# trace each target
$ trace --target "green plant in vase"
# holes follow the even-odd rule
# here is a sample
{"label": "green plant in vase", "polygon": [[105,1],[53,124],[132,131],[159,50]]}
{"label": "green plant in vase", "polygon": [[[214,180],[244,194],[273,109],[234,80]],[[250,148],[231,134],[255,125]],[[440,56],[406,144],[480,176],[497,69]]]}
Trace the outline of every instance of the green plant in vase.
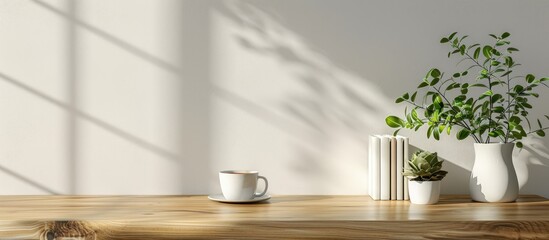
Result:
{"label": "green plant in vase", "polygon": [[[460,69],[447,74],[436,68],[431,68],[417,87],[416,91],[405,93],[396,99],[396,103],[406,103],[413,107],[409,111],[405,110],[404,117],[390,116],[386,118],[387,125],[396,129],[395,134],[403,128],[418,130],[427,124],[427,136],[439,140],[443,133],[451,134],[454,127],[457,139],[462,140],[470,137],[476,142],[475,147],[476,158],[471,177],[470,190],[474,200],[489,202],[503,202],[514,201],[518,194],[518,184],[513,166],[496,167],[498,159],[509,163],[514,145],[523,148],[522,139],[534,133],[544,138],[546,128],[538,118],[534,123],[529,118],[529,112],[533,107],[530,103],[530,99],[539,97],[538,89],[542,86],[547,86],[548,77],[538,78],[532,74],[518,75],[515,70],[520,64],[515,61],[511,55],[519,50],[511,45],[509,40],[510,34],[506,32],[500,35],[489,34],[494,40],[488,44],[469,44],[465,41],[468,35],[459,37],[456,32],[442,38],[439,42],[450,47],[448,57],[458,57]],[[479,171],[491,171],[485,168],[500,169],[511,169],[505,173],[500,173],[498,177],[491,174],[482,177]],[[508,187],[512,193],[499,194],[504,197],[497,197],[497,193],[484,192],[489,188],[506,191]],[[513,179],[497,184],[489,184],[486,182],[497,182],[499,177]],[[480,155],[490,163],[478,164]],[[490,156],[499,151],[492,148],[499,148],[500,154],[504,152],[503,156]]]}

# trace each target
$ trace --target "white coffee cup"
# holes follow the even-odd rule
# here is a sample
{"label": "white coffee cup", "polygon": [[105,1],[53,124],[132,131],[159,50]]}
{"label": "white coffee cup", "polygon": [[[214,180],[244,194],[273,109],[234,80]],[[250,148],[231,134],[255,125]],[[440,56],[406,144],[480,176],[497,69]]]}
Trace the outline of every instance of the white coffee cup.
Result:
{"label": "white coffee cup", "polygon": [[[234,200],[238,201],[251,200],[257,197],[261,197],[267,192],[268,186],[268,182],[266,178],[262,176],[259,176],[258,171],[242,170],[225,170],[219,172],[220,183],[223,195],[227,200]],[[264,190],[260,193],[256,193],[257,183],[259,179],[264,180],[265,184]]]}

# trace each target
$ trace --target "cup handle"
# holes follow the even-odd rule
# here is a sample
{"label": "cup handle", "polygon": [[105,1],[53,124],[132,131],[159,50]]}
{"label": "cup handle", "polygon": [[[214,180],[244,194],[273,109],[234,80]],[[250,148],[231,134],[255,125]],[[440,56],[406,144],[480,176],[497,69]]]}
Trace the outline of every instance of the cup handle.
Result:
{"label": "cup handle", "polygon": [[267,178],[266,178],[262,176],[258,176],[258,180],[261,179],[265,182],[265,187],[263,191],[264,192],[258,193],[260,194],[256,193],[255,192],[254,197],[260,197],[266,194],[266,193],[268,189],[268,182]]}

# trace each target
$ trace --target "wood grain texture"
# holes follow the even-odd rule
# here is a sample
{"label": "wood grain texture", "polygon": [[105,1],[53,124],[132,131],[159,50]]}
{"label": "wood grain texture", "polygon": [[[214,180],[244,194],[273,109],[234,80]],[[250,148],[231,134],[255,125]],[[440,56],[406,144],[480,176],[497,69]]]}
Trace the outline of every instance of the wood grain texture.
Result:
{"label": "wood grain texture", "polygon": [[522,196],[516,203],[473,203],[468,196],[454,196],[442,196],[439,204],[426,206],[410,204],[406,201],[373,201],[367,196],[275,196],[267,202],[256,204],[227,204],[210,201],[206,196],[0,196],[0,239],[208,239],[278,239],[282,238],[301,239],[363,239],[368,238],[387,239],[549,239],[549,200],[535,196]]}

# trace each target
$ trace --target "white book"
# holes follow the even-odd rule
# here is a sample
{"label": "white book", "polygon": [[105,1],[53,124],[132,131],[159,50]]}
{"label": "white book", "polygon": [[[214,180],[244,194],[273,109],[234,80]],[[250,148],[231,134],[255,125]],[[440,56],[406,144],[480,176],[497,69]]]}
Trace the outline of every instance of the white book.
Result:
{"label": "white book", "polygon": [[397,200],[397,181],[398,183],[397,174],[397,138],[392,136],[391,136],[390,140],[391,140],[390,146],[391,150],[390,172],[390,190],[391,188],[390,195],[390,200]]}
{"label": "white book", "polygon": [[[405,137],[403,139],[403,155],[404,169],[405,169],[409,168],[408,163],[410,157],[409,154],[409,138]],[[404,196],[404,200],[409,200],[408,184],[408,180],[405,176],[404,179],[404,186],[403,190]]]}
{"label": "white book", "polygon": [[370,136],[371,148],[371,157],[370,180],[371,193],[370,196],[371,196],[373,200],[380,200],[380,142],[381,140],[379,136]]}
{"label": "white book", "polygon": [[380,200],[390,200],[390,193],[391,189],[390,182],[391,175],[390,162],[391,161],[390,154],[391,156],[390,147],[390,142],[391,136],[384,135],[380,139]]}
{"label": "white book", "polygon": [[397,193],[396,200],[404,200],[404,178],[402,174],[404,164],[403,160],[404,160],[404,146],[403,137],[399,135],[396,139],[397,143],[396,149],[397,153],[396,164],[396,187]]}
{"label": "white book", "polygon": [[367,177],[368,181],[368,194],[371,198],[373,194],[372,192],[373,186],[373,179],[372,174],[373,176],[373,170],[372,166],[373,158],[372,154],[373,148],[372,150],[373,140],[371,134],[368,139],[368,157],[367,161],[368,165],[368,173]]}

